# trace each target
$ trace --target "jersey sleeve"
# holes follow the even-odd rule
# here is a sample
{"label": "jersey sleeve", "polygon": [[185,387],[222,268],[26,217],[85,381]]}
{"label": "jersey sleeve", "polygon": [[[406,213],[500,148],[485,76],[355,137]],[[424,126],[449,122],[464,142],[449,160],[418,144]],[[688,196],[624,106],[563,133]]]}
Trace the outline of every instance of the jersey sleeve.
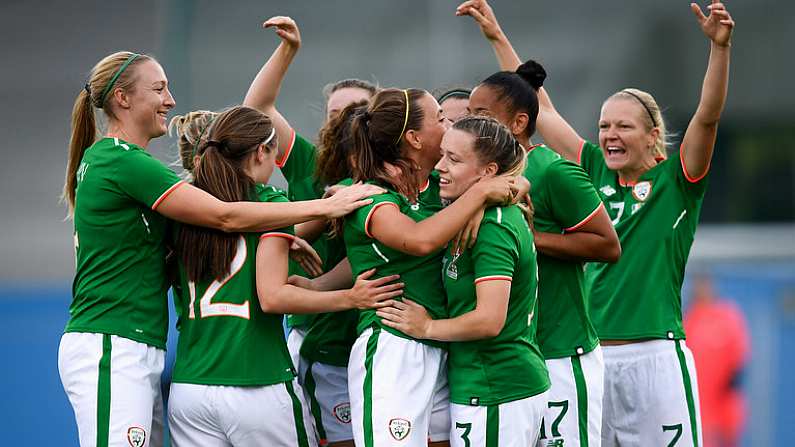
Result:
{"label": "jersey sleeve", "polygon": [[135,200],[144,204],[152,209],[156,209],[159,204],[175,189],[182,183],[181,179],[161,162],[141,149],[129,149],[123,158],[123,162],[116,171],[115,180],[119,188]]}
{"label": "jersey sleeve", "polygon": [[583,140],[578,159],[578,163],[591,179],[595,177],[596,170],[605,168],[605,160],[601,149],[598,145],[585,140]]}
{"label": "jersey sleeve", "polygon": [[[262,186],[258,188],[258,198],[260,202],[284,203],[289,201],[285,192],[272,186],[268,185],[269,186]],[[269,237],[282,237],[292,241],[295,236],[295,230],[293,225],[282,228],[263,232],[260,236],[260,240]]]}
{"label": "jersey sleeve", "polygon": [[293,130],[292,135],[292,142],[290,143],[281,160],[277,160],[276,164],[281,170],[289,185],[290,185],[313,176],[316,168],[316,149],[314,145]]}
{"label": "jersey sleeve", "polygon": [[371,219],[375,211],[381,207],[386,206],[393,206],[400,209],[400,198],[394,193],[389,192],[370,197],[373,201],[369,204],[361,207],[346,217],[346,220],[351,219],[351,223],[357,230],[363,232],[368,238],[374,238],[370,232],[370,227]]}
{"label": "jersey sleeve", "polygon": [[598,211],[601,205],[601,201],[596,192],[589,177],[581,167],[569,161],[561,159],[549,165],[546,174],[547,178],[545,183],[549,191],[549,196],[552,202],[550,207],[555,221],[566,231],[575,231],[589,221]]}
{"label": "jersey sleeve", "polygon": [[691,177],[687,172],[684,165],[683,155],[680,148],[678,152],[672,155],[667,161],[669,165],[667,169],[672,170],[671,174],[677,179],[677,183],[682,190],[686,195],[696,199],[700,199],[704,196],[708,184],[709,174],[709,170],[702,176],[698,178]]}
{"label": "jersey sleeve", "polygon": [[519,255],[518,241],[507,226],[503,225],[496,220],[488,218],[481,225],[476,243],[472,249],[472,256],[474,272],[474,283],[477,284],[484,281],[495,280],[512,280],[516,266],[518,265]]}

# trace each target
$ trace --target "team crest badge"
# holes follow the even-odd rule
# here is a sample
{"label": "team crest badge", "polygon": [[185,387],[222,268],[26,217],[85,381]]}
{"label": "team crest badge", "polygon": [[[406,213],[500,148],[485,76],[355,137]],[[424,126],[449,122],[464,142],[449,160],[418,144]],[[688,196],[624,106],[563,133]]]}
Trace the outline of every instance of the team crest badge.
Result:
{"label": "team crest badge", "polygon": [[632,193],[636,200],[641,201],[645,201],[649,196],[652,190],[652,186],[651,182],[647,181],[643,181],[636,184],[633,188]]}
{"label": "team crest badge", "polygon": [[600,190],[606,197],[610,197],[616,193],[616,190],[610,185],[606,185],[602,187],[601,186]]}
{"label": "team crest badge", "polygon": [[144,447],[146,440],[146,434],[145,430],[139,427],[133,427],[128,428],[127,437],[128,441],[131,447]]}
{"label": "team crest badge", "polygon": [[400,441],[404,440],[409,434],[411,429],[411,423],[407,420],[399,418],[394,418],[389,421],[389,430],[391,435],[395,440]]}
{"label": "team crest badge", "polygon": [[350,407],[350,403],[346,402],[334,407],[332,411],[336,419],[340,422],[346,424],[350,424],[351,422]]}
{"label": "team crest badge", "polygon": [[454,255],[449,264],[446,270],[446,275],[453,280],[457,280],[458,275],[456,262],[460,255],[460,251],[457,251]]}

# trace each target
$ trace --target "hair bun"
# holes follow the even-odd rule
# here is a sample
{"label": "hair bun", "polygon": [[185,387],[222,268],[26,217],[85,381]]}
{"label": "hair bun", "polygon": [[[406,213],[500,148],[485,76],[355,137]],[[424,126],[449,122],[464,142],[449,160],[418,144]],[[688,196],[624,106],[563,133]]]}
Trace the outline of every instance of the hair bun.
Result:
{"label": "hair bun", "polygon": [[536,91],[542,87],[547,75],[546,71],[541,64],[533,60],[528,60],[517,68],[516,73],[528,82]]}

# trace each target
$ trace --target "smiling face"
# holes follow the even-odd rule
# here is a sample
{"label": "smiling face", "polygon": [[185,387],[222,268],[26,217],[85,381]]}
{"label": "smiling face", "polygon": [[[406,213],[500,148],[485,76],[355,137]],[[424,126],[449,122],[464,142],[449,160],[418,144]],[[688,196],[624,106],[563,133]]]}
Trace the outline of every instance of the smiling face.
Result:
{"label": "smiling face", "polygon": [[602,107],[599,123],[599,141],[608,168],[615,171],[643,171],[656,163],[653,149],[659,130],[655,128],[648,130],[643,117],[646,112],[638,101],[631,98],[616,97],[607,100]]}
{"label": "smiling face", "polygon": [[335,91],[329,95],[326,107],[327,112],[326,119],[328,121],[338,115],[344,108],[353,103],[363,101],[369,101],[372,96],[370,92],[364,89],[355,87],[344,87]]}
{"label": "smiling face", "polygon": [[463,194],[486,173],[488,165],[481,162],[474,149],[475,137],[469,133],[458,129],[451,129],[445,133],[441,143],[441,158],[434,168],[440,173],[440,196],[447,200],[455,200]]}
{"label": "smiling face", "polygon": [[130,117],[135,123],[136,128],[140,129],[147,138],[154,138],[164,135],[167,131],[167,114],[175,105],[175,101],[168,88],[168,80],[160,64],[153,60],[147,60],[135,66],[135,81],[132,88],[126,92]]}

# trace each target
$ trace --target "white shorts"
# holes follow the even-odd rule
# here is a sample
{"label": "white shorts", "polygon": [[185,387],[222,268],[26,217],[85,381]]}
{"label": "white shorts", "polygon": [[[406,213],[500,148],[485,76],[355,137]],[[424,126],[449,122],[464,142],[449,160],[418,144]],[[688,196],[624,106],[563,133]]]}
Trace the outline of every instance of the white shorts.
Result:
{"label": "white shorts", "polygon": [[169,428],[172,445],[176,447],[190,447],[194,446],[211,447],[279,446],[288,447],[314,447],[318,445],[308,409],[297,381],[293,381],[266,386],[247,387],[237,386],[222,386],[172,383],[169,404]]}
{"label": "white shorts", "polygon": [[702,446],[696,370],[692,354],[682,340],[653,340],[624,345],[602,347],[605,364],[605,386],[603,404],[602,446],[648,445],[677,446]]}
{"label": "white shorts", "polygon": [[58,356],[58,366],[61,380],[75,414],[81,446],[158,447],[163,446],[163,404],[160,385],[160,379],[165,359],[165,351],[152,346],[114,335],[95,333],[64,333],[61,339]]}
{"label": "white shorts", "polygon": [[601,443],[602,404],[604,385],[604,363],[601,347],[597,346],[593,351],[582,355],[555,359],[546,359],[546,363],[551,382],[541,433],[537,447],[565,446],[570,447],[599,447]]}
{"label": "white shorts", "polygon": [[[300,359],[301,361],[300,352],[301,346],[306,335],[306,330],[302,328],[290,328],[287,338],[287,346],[289,354],[294,366],[295,371],[300,371]],[[299,375],[299,384],[301,379]]]}
{"label": "white shorts", "polygon": [[451,413],[452,423],[450,435],[450,447],[527,447],[535,444],[538,440],[542,421],[548,398],[547,391],[540,394],[526,398],[497,405],[481,406],[474,406],[451,403]]}
{"label": "white shorts", "polygon": [[346,367],[335,366],[317,362],[311,362],[302,357],[300,361],[303,389],[310,407],[316,430],[321,444],[330,443],[354,439],[351,427],[350,400],[348,389],[348,372]]}
{"label": "white shorts", "polygon": [[[399,337],[379,328],[368,328],[355,341],[351,353],[348,370],[353,435],[357,446],[380,447],[385,446],[426,447],[429,439],[440,441],[448,439],[450,425],[445,368],[447,353],[442,349]],[[446,433],[437,433],[443,429]]]}

